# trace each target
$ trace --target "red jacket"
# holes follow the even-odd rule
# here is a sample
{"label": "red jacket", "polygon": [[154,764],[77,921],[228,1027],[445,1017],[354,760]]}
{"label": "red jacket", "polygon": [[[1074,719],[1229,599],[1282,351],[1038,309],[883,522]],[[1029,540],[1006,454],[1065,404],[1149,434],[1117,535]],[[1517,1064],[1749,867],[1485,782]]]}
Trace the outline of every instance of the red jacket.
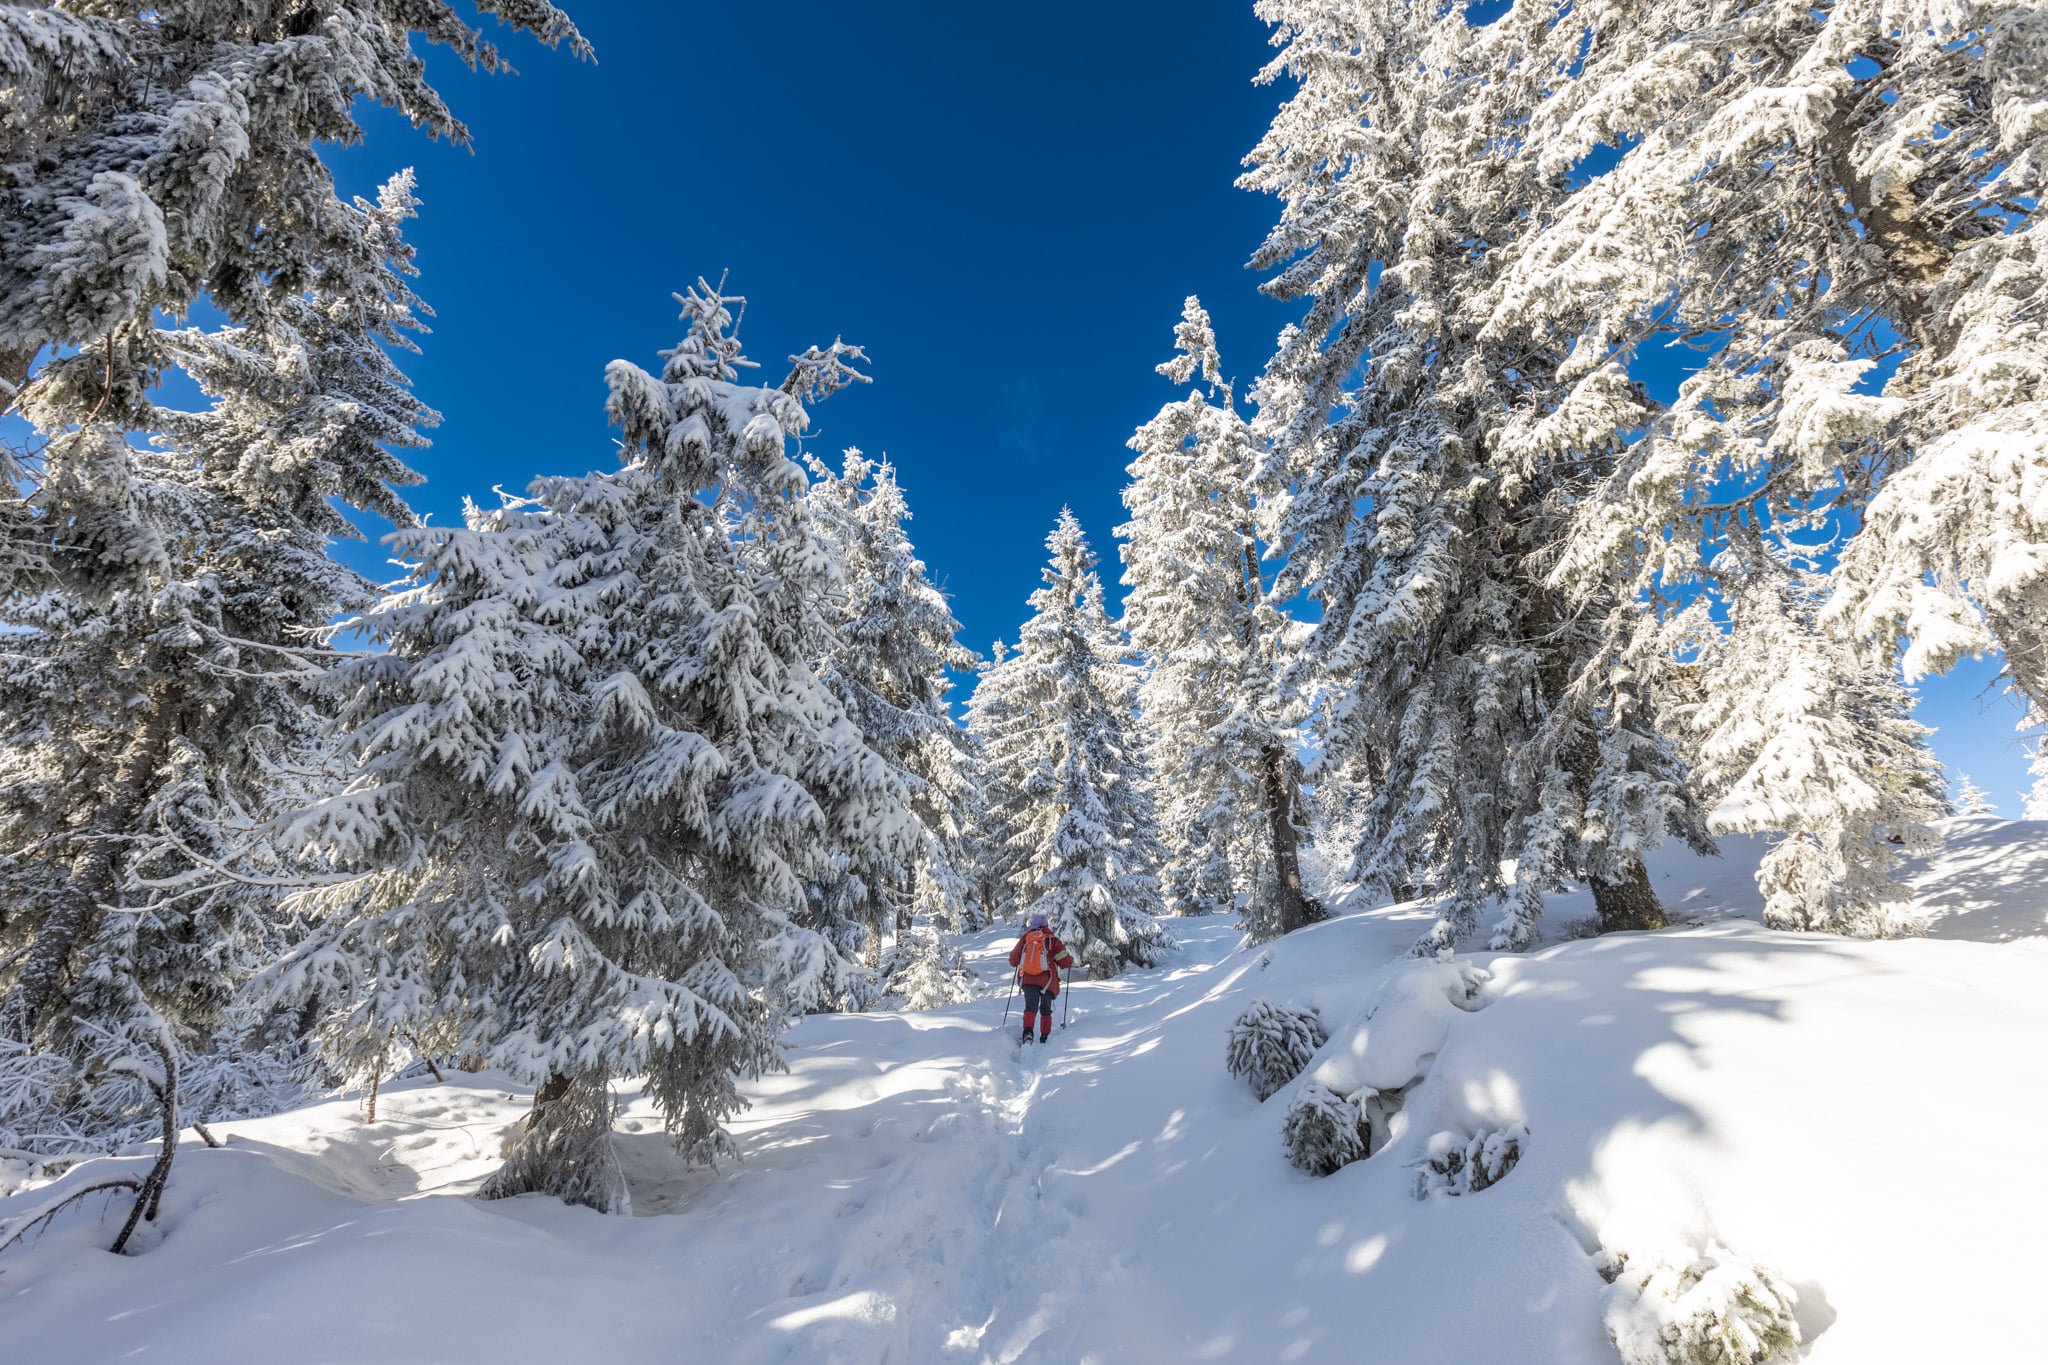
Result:
{"label": "red jacket", "polygon": [[[1059,938],[1047,928],[1047,947],[1050,970],[1041,974],[1020,974],[1021,983],[1043,988],[1050,986],[1055,995],[1059,988],[1059,967],[1072,968],[1074,962],[1067,948]],[[1021,935],[1009,954],[1010,966],[1019,967],[1028,930],[1025,935]]]}

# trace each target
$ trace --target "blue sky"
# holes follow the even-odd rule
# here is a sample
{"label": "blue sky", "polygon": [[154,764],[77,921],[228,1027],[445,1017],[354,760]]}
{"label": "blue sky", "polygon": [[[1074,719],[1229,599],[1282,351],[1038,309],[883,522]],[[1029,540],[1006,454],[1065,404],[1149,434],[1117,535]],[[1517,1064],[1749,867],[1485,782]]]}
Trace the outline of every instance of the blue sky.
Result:
{"label": "blue sky", "polygon": [[[741,338],[770,374],[795,350],[839,336],[868,348],[874,380],[819,407],[811,449],[832,459],[847,444],[895,461],[915,514],[910,533],[979,650],[1016,633],[1058,508],[1073,505],[1113,580],[1126,438],[1176,392],[1151,367],[1168,357],[1182,298],[1198,292],[1215,317],[1226,370],[1249,382],[1296,310],[1262,298],[1244,264],[1272,221],[1276,206],[1231,184],[1283,93],[1250,81],[1272,52],[1247,0],[1044,0],[1026,5],[665,4],[562,0],[597,49],[595,66],[511,37],[503,44],[521,74],[482,78],[431,52],[436,83],[475,136],[473,152],[427,142],[400,120],[372,110],[365,144],[330,156],[343,189],[362,194],[405,165],[419,175],[421,293],[438,313],[407,371],[446,421],[414,463],[429,477],[414,502],[441,522],[457,519],[462,499],[522,487],[534,475],[611,467],[602,368],[618,356],[652,367],[681,331],[671,294],[703,275],[749,297]],[[1938,753],[2016,815],[2027,762],[2011,738],[2018,711],[1989,687],[1996,668],[1982,662],[1921,688]],[[388,576],[373,550],[353,558],[375,577]]]}

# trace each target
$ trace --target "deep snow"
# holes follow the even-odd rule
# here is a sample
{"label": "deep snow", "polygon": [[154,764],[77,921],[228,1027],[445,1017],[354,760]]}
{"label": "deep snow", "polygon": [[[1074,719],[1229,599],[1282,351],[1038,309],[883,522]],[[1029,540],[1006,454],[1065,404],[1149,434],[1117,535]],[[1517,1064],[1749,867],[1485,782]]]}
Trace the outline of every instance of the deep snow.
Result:
{"label": "deep snow", "polygon": [[[1440,964],[1398,960],[1430,920],[1419,905],[1357,910],[1268,946],[1249,946],[1222,920],[1173,921],[1184,948],[1159,969],[1073,987],[1073,1026],[1019,1055],[1000,1021],[1007,931],[965,941],[991,995],[927,1013],[812,1017],[790,1033],[789,1071],[748,1087],[756,1106],[734,1126],[743,1160],[714,1173],[679,1168],[647,1103],[631,1099],[619,1138],[637,1217],[609,1218],[542,1198],[467,1200],[526,1104],[499,1075],[387,1085],[374,1127],[348,1096],[268,1119],[225,1124],[225,1150],[182,1146],[160,1223],[128,1258],[103,1251],[126,1205],[76,1207],[30,1245],[0,1254],[0,1356],[7,1361],[653,1361],[818,1362],[1239,1360],[1607,1362],[1601,1248],[1644,1257],[1717,1242],[1796,1284],[1807,1359],[1825,1365],[2032,1358],[2048,1183],[2030,1149],[2048,1114],[2048,825],[1953,821],[1948,848],[1913,876],[1934,919],[1928,939],[1878,943],[1766,931],[1753,921],[1755,844],[1730,839],[1725,862],[1667,856],[1654,869],[1679,929],[1550,943],[1522,956],[1459,955],[1470,998],[1446,1006]],[[1321,1181],[1290,1168],[1278,1136],[1293,1084],[1262,1105],[1223,1069],[1225,1029],[1253,996],[1317,1006],[1333,1038],[1311,1070],[1417,1071],[1384,1150]],[[1480,1193],[1417,1199],[1414,1165],[1430,1144],[1520,1123],[1530,1132],[1519,1166]],[[1579,896],[1552,905],[1553,927],[1590,912]],[[4,1220],[62,1184],[0,1201]]]}

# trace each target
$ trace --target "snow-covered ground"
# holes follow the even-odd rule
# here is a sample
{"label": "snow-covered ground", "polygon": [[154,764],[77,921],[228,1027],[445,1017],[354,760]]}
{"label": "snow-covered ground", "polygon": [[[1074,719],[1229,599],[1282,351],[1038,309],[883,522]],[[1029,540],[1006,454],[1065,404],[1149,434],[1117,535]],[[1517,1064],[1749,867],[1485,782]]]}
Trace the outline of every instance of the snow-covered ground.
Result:
{"label": "snow-covered ground", "polygon": [[[749,1087],[756,1105],[734,1128],[744,1159],[714,1173],[678,1167],[646,1102],[630,1103],[620,1139],[637,1217],[613,1219],[537,1197],[491,1203],[466,1199],[526,1104],[492,1074],[387,1086],[375,1126],[346,1097],[266,1120],[225,1124],[226,1148],[182,1147],[159,1223],[127,1258],[104,1252],[114,1227],[94,1201],[0,1258],[0,1358],[9,1361],[793,1361],[1608,1361],[1602,1248],[1641,1259],[1714,1244],[1775,1269],[1798,1289],[1806,1358],[1823,1365],[2035,1359],[2048,1179],[2031,1148],[2048,1119],[2048,825],[1959,820],[1946,850],[1913,877],[1935,919],[1926,940],[1873,943],[1769,932],[1754,922],[1754,847],[1732,839],[1725,862],[1666,857],[1654,870],[1679,929],[1558,941],[1518,957],[1460,957],[1490,975],[1462,1007],[1443,1009],[1430,964],[1397,961],[1429,920],[1421,906],[1356,910],[1266,947],[1249,947],[1222,921],[1175,921],[1185,947],[1160,969],[1073,988],[1073,1025],[1019,1059],[1001,1023],[1004,933],[966,941],[991,995],[942,1011],[815,1017],[791,1032],[790,1071]],[[1385,1065],[1391,1047],[1420,1069],[1384,1151],[1320,1180],[1289,1167],[1278,1134],[1294,1085],[1261,1104],[1223,1069],[1225,1029],[1253,997],[1317,1006],[1334,1036],[1322,1062]],[[1517,1123],[1530,1132],[1520,1164],[1483,1192],[1417,1199],[1414,1165],[1434,1133],[1468,1136]],[[0,1200],[3,1220],[62,1184]],[[1552,924],[1590,912],[1561,897]]]}

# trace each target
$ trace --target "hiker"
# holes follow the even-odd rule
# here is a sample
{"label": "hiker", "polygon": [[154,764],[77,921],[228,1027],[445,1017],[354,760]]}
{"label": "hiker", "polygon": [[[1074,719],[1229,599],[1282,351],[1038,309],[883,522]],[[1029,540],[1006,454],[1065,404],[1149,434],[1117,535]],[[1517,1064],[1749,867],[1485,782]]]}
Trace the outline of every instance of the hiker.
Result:
{"label": "hiker", "polygon": [[1018,969],[1024,1000],[1021,1043],[1033,1041],[1034,1015],[1041,1021],[1037,1035],[1039,1042],[1047,1041],[1053,1025],[1053,1001],[1061,988],[1058,969],[1074,967],[1074,960],[1062,941],[1050,931],[1047,915],[1040,913],[1032,917],[1026,930],[1009,954],[1009,964]]}

